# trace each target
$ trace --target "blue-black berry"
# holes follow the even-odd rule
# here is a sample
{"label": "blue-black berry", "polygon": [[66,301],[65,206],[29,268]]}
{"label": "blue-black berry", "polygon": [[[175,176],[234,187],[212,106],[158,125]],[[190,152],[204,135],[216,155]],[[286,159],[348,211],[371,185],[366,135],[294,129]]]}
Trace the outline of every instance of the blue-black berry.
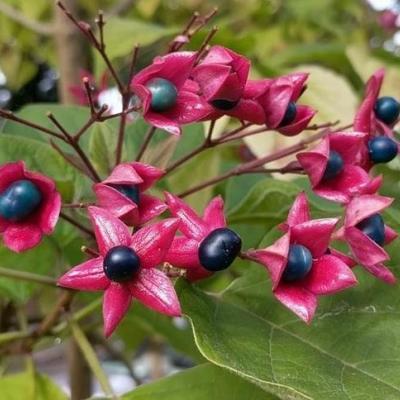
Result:
{"label": "blue-black berry", "polygon": [[312,266],[312,254],[304,245],[294,244],[290,246],[286,268],[283,274],[282,279],[285,281],[295,281],[303,279],[310,271]]}
{"label": "blue-black berry", "polygon": [[378,136],[368,141],[368,146],[370,159],[374,164],[381,163],[385,163],[389,162],[395,158],[398,153],[398,146],[396,142],[390,138],[385,136]]}
{"label": "blue-black berry", "polygon": [[291,101],[288,105],[283,118],[279,126],[281,127],[286,126],[290,124],[295,120],[297,113],[297,107],[295,102]]}
{"label": "blue-black berry", "polygon": [[331,150],[329,154],[329,156],[326,168],[323,176],[323,180],[329,180],[334,178],[338,176],[342,171],[344,166],[344,162],[343,159],[339,153],[333,150]]}
{"label": "blue-black berry", "polygon": [[108,186],[110,186],[117,190],[124,195],[134,202],[134,203],[138,205],[140,200],[140,192],[136,185],[130,185],[118,184],[120,185],[115,184],[111,184]]}
{"label": "blue-black berry", "polygon": [[112,281],[119,282],[123,282],[131,280],[140,269],[140,260],[138,256],[132,248],[125,246],[117,246],[110,249],[105,256],[103,266],[104,272],[108,279]]}
{"label": "blue-black berry", "polygon": [[227,228],[220,228],[211,232],[201,243],[199,247],[199,259],[201,264],[206,270],[215,272],[228,268],[232,263],[241,250],[242,242],[240,237],[233,231]]}
{"label": "blue-black berry", "polygon": [[383,219],[380,214],[374,214],[360,222],[357,226],[363,233],[369,237],[380,246],[383,246],[385,241],[385,227]]}
{"label": "blue-black berry", "polygon": [[385,96],[380,98],[376,101],[374,109],[376,117],[381,121],[386,124],[391,125],[396,122],[400,114],[400,105],[398,101],[392,97]]}
{"label": "blue-black berry", "polygon": [[160,112],[168,111],[170,109],[175,106],[177,99],[178,93],[176,88],[174,84],[168,80],[161,78],[153,78],[145,85],[151,93],[151,108],[153,111]]}
{"label": "blue-black berry", "polygon": [[212,106],[220,110],[227,111],[232,109],[238,104],[239,100],[234,101],[223,99],[215,99],[210,102]]}
{"label": "blue-black berry", "polygon": [[37,186],[32,182],[28,180],[19,180],[11,184],[0,196],[0,216],[6,220],[15,221],[20,221],[27,217],[31,214],[39,207],[42,200],[42,194]]}

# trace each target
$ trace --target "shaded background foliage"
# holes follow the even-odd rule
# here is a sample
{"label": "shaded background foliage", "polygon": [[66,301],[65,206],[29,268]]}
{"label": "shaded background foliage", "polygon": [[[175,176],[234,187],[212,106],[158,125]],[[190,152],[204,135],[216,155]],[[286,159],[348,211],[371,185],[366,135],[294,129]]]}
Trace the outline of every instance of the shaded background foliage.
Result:
{"label": "shaded background foliage", "polygon": [[[205,293],[182,282],[178,283],[184,309],[193,325],[194,334],[186,320],[171,320],[136,305],[108,344],[100,338],[101,318],[97,296],[80,294],[72,312],[84,307],[88,312],[77,317],[111,377],[119,367],[133,388],[135,380],[151,380],[173,370],[198,364],[192,369],[144,386],[125,395],[125,399],[150,399],[162,396],[167,399],[244,399],[291,399],[400,398],[400,347],[396,333],[400,325],[398,288],[385,285],[359,273],[360,287],[324,301],[312,328],[305,327],[272,299],[267,274],[239,260],[231,270],[198,285]],[[156,0],[138,0],[119,11],[117,1],[70,0],[82,18],[91,18],[100,7],[111,15],[106,26],[106,42],[110,57],[122,75],[126,75],[132,49],[137,42],[142,45],[138,67],[148,64],[183,26],[195,9],[206,13],[216,5],[220,9],[214,22],[220,29],[214,41],[244,54],[252,60],[254,76],[273,76],[294,70],[309,70],[312,74],[303,100],[320,110],[315,122],[340,121],[344,124],[351,122],[367,78],[378,67],[385,66],[388,72],[382,93],[398,97],[400,92],[399,58],[394,47],[387,51],[392,32],[384,31],[377,23],[377,14],[362,0],[251,0],[244,1]],[[44,113],[51,110],[70,131],[75,131],[87,118],[87,109],[74,105],[46,104],[41,102],[72,102],[65,85],[79,84],[79,68],[91,70],[99,79],[105,69],[102,61],[78,38],[83,47],[71,57],[73,69],[64,74],[58,41],[64,33],[50,0],[9,0],[0,2],[0,67],[6,78],[3,88],[12,92],[13,98],[8,104],[26,118],[50,126]],[[7,332],[19,329],[23,331],[50,310],[56,298],[54,289],[1,277],[0,283],[0,395],[5,399],[64,399],[65,395],[43,373],[54,373],[41,362],[43,355],[62,357],[70,332],[63,321],[53,329],[53,335],[38,342],[33,358],[39,370],[34,369],[31,356],[22,356],[18,341],[8,341]],[[304,178],[281,181],[258,174],[235,178],[189,197],[189,202],[200,210],[213,194],[222,193],[225,199],[230,225],[242,235],[246,247],[269,243],[276,237],[275,226],[283,220],[296,194],[309,186]],[[53,177],[66,203],[91,199],[90,182],[75,172],[43,139],[37,131],[1,120],[0,163],[23,158],[29,166]],[[0,267],[38,273],[55,278],[82,259],[82,237],[64,222],[60,222],[54,235],[33,251],[17,256],[0,246]],[[180,192],[193,180],[202,180],[205,168],[210,178],[242,160],[241,144],[211,149],[168,178],[163,188]],[[203,125],[188,126],[180,143],[170,141],[159,131],[146,160],[164,166],[201,142]],[[115,125],[112,121],[94,125],[82,144],[103,176],[109,171]],[[262,134],[246,139],[245,145],[258,157],[296,139],[282,138],[275,134]],[[400,199],[399,159],[379,169],[385,174],[383,194]],[[127,128],[124,160],[130,160],[140,144],[147,126],[140,120]],[[310,194],[315,216],[339,215],[339,208]],[[400,206],[397,200],[384,217],[393,228],[400,232]],[[391,246],[391,266],[398,276],[400,272],[397,242]],[[204,31],[195,36],[189,47],[196,50],[205,35]],[[40,86],[49,68],[54,71],[50,78],[54,85]],[[10,18],[9,7],[17,11],[23,21]],[[132,365],[149,365],[149,371],[132,370]],[[223,130],[231,121],[223,119],[217,128]],[[27,22],[40,21],[40,27],[27,27]],[[150,361],[143,362],[143,355],[150,355]]]}

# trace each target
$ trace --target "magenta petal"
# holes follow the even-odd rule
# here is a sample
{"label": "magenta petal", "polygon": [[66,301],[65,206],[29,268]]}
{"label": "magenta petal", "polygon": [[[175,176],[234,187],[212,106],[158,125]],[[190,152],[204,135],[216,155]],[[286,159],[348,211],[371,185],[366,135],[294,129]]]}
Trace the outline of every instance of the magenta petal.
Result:
{"label": "magenta petal", "polygon": [[157,77],[166,79],[172,82],[178,90],[182,87],[184,83],[188,78],[190,74],[197,55],[193,52],[183,51],[175,52],[161,57],[157,57],[151,65],[145,68],[135,75],[131,84],[133,86],[139,84],[144,85],[152,78]]}
{"label": "magenta petal", "polygon": [[76,266],[59,278],[57,284],[61,286],[76,290],[93,291],[105,290],[110,284],[110,282],[104,274],[103,265],[103,257],[98,257],[84,262]]}
{"label": "magenta petal", "polygon": [[148,164],[137,162],[133,162],[131,165],[137,174],[142,178],[143,182],[139,183],[138,186],[141,191],[145,191],[149,188],[163,176],[165,172],[160,169]]}
{"label": "magenta petal", "polygon": [[225,111],[226,114],[236,118],[242,121],[247,121],[256,124],[264,124],[266,119],[265,117],[265,113],[262,106],[257,100],[241,98],[238,104],[231,110]]}
{"label": "magenta petal", "polygon": [[310,220],[310,213],[308,201],[307,196],[305,192],[301,192],[296,198],[289,212],[288,217],[286,222],[289,228],[290,227],[306,222]]}
{"label": "magenta petal", "polygon": [[341,156],[345,164],[354,164],[361,147],[364,145],[366,134],[361,132],[337,132],[329,134],[330,149],[338,152]]}
{"label": "magenta petal", "polygon": [[353,227],[349,227],[345,229],[345,239],[350,247],[354,256],[361,265],[368,266],[372,266],[380,263],[385,261],[389,259],[389,257],[385,250],[376,243],[357,228]]}
{"label": "magenta petal", "polygon": [[4,232],[3,236],[3,240],[6,247],[15,252],[19,253],[30,249],[38,245],[42,238],[42,232],[40,228],[35,223],[29,222],[23,223],[10,223]]}
{"label": "magenta petal", "polygon": [[338,258],[332,255],[324,255],[313,262],[312,268],[310,272],[304,280],[304,287],[316,295],[324,295],[333,294],[355,285],[357,283],[357,279],[349,267],[342,261]]}
{"label": "magenta petal", "polygon": [[208,116],[212,108],[200,97],[198,95],[191,92],[183,90],[179,92],[176,104],[173,108],[162,113],[148,112],[145,117],[152,120],[152,124],[166,130],[173,134],[177,134],[169,130],[163,125],[168,124],[175,124],[179,126],[201,120]]}
{"label": "magenta petal", "polygon": [[376,195],[364,195],[355,198],[349,203],[346,209],[345,226],[354,226],[366,218],[374,214],[379,213],[386,208],[390,206],[393,201],[392,198]]}
{"label": "magenta petal", "polygon": [[358,264],[352,259],[352,258],[345,254],[335,249],[331,248],[330,249],[330,254],[331,254],[337,258],[338,258],[348,266],[351,268],[352,268]]}
{"label": "magenta petal", "polygon": [[61,195],[57,192],[53,192],[46,200],[45,204],[41,207],[40,211],[39,220],[39,225],[43,233],[48,235],[52,233],[57,223],[59,216],[61,208]]}
{"label": "magenta petal", "polygon": [[333,179],[322,181],[316,186],[314,188],[315,193],[322,197],[335,202],[344,203],[348,203],[352,197],[360,195],[370,186],[371,181],[367,172],[360,167],[348,164],[344,166],[343,171],[338,176]]}
{"label": "magenta petal", "polygon": [[292,227],[291,232],[291,243],[295,243],[300,244],[309,249],[313,256],[313,258],[320,258],[326,251],[330,242],[332,234],[338,221],[338,218],[328,218],[324,219],[312,220]]}
{"label": "magenta petal", "polygon": [[391,228],[389,226],[385,225],[385,244],[389,244],[390,243],[398,237],[398,233]]}
{"label": "magenta petal", "polygon": [[307,128],[311,120],[317,112],[314,109],[308,106],[301,105],[297,105],[297,112],[295,120],[289,125],[282,127],[276,128],[280,133],[286,136],[292,136],[296,135],[300,133]]}
{"label": "magenta petal", "polygon": [[372,75],[367,84],[366,93],[365,97],[363,101],[356,114],[353,125],[355,131],[365,132],[370,133],[372,132],[372,121],[374,117],[374,109],[375,103],[378,97],[384,76],[384,69],[380,69]]}
{"label": "magenta petal", "polygon": [[[192,75],[193,79],[197,82],[201,89],[203,97],[208,101],[215,99],[220,89],[225,83],[229,76],[231,72],[231,67],[227,65],[217,64],[200,64],[193,70]],[[237,94],[232,98],[227,99],[233,100],[237,100]]]}
{"label": "magenta petal", "polygon": [[137,299],[146,306],[156,311],[169,316],[181,316],[181,309],[179,301],[173,285],[171,281],[164,273],[156,269],[152,268],[150,269],[141,269],[136,279],[128,284],[129,289],[132,296]]}
{"label": "magenta petal", "polygon": [[137,209],[137,205],[130,199],[117,190],[107,185],[100,183],[94,185],[93,188],[96,195],[97,201],[97,205],[111,212],[115,217],[121,217],[127,214],[133,210]]}
{"label": "magenta petal", "polygon": [[188,269],[197,268],[201,267],[198,255],[199,243],[198,241],[193,239],[189,239],[183,236],[178,236],[180,237],[175,237],[165,257],[165,261],[169,263],[174,267]]}
{"label": "magenta petal", "polygon": [[312,186],[315,187],[321,180],[324,174],[327,164],[329,156],[330,147],[329,138],[325,136],[321,141],[315,148],[309,151],[297,154],[297,158],[300,164],[303,168],[309,177]]}
{"label": "magenta petal", "polygon": [[270,128],[274,128],[278,127],[283,118],[293,93],[293,88],[292,84],[285,79],[277,78],[269,85],[268,89],[265,94],[260,97],[260,102],[264,109],[266,116],[266,125]]}
{"label": "magenta petal", "polygon": [[157,198],[146,194],[141,194],[140,199],[139,216],[139,220],[137,224],[142,225],[159,215],[169,208],[167,206],[164,202]]}
{"label": "magenta petal", "polygon": [[26,170],[24,173],[25,177],[33,182],[40,190],[45,196],[46,197],[53,193],[56,189],[55,182],[51,179],[46,176],[43,175],[36,172]]}
{"label": "magenta petal", "polygon": [[317,307],[317,297],[312,293],[300,286],[287,284],[280,284],[274,292],[275,297],[283,304],[293,312],[304,321],[309,324],[313,318]]}
{"label": "magenta petal", "polygon": [[217,196],[209,202],[207,206],[204,211],[203,220],[207,224],[209,231],[216,230],[214,229],[226,227],[226,221],[224,213],[224,202],[221,196]]}
{"label": "magenta petal", "polygon": [[179,124],[175,121],[168,117],[167,117],[160,113],[156,113],[152,111],[148,111],[144,116],[145,120],[150,124],[155,127],[166,131],[171,134],[177,136],[181,136],[181,129]]}
{"label": "magenta petal", "polygon": [[132,165],[127,163],[123,163],[116,166],[111,173],[110,176],[101,183],[106,184],[118,184],[137,185],[142,184],[143,180],[141,176],[135,169]]}
{"label": "magenta petal", "polygon": [[0,193],[7,189],[10,184],[17,180],[24,179],[24,173],[25,165],[23,161],[16,161],[18,162],[4,164],[0,168]]}
{"label": "magenta petal", "polygon": [[94,228],[96,239],[101,255],[105,256],[108,250],[116,246],[129,246],[131,243],[131,236],[128,228],[124,223],[114,216],[108,211],[100,208],[91,206],[92,207],[88,207],[88,213]]}
{"label": "magenta petal", "polygon": [[377,278],[389,284],[395,284],[397,280],[396,278],[390,270],[385,266],[381,263],[378,264],[370,266],[364,265],[363,266],[367,271]]}
{"label": "magenta petal", "polygon": [[245,98],[251,99],[255,99],[259,97],[266,92],[268,88],[272,81],[271,79],[263,79],[259,80],[248,80],[244,89],[243,96]]}
{"label": "magenta petal", "polygon": [[250,250],[246,252],[246,256],[252,260],[266,267],[270,274],[272,283],[274,289],[278,287],[281,277],[285,269],[286,268],[290,242],[290,233],[291,232],[287,233],[272,245],[265,249],[254,250]]}
{"label": "magenta petal", "polygon": [[103,303],[103,311],[104,329],[104,333],[105,337],[109,337],[114,331],[120,322],[127,312],[130,306],[132,298],[127,286],[112,282],[106,290],[104,294]]}
{"label": "magenta petal", "polygon": [[169,218],[155,224],[146,226],[137,231],[133,236],[131,246],[140,258],[140,264],[142,268],[153,268],[160,264],[165,260],[165,256],[170,247],[180,223],[178,219]]}
{"label": "magenta petal", "polygon": [[180,219],[180,224],[179,229],[185,236],[199,240],[203,239],[207,235],[208,231],[207,226],[203,220],[198,216],[192,208],[187,205],[184,201],[177,197],[165,191],[166,202],[172,215]]}
{"label": "magenta petal", "polygon": [[291,101],[297,101],[304,89],[304,85],[307,79],[308,79],[309,73],[299,72],[295,72],[297,73],[292,73],[285,76],[285,78],[289,80],[293,85],[293,93],[291,99]]}

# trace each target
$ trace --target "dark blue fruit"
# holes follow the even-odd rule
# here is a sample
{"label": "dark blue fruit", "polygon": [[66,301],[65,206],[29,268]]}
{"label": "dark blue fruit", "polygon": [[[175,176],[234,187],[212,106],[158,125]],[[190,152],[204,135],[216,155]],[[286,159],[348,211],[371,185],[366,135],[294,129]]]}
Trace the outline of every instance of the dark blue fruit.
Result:
{"label": "dark blue fruit", "polygon": [[311,269],[312,265],[312,256],[310,251],[304,246],[296,244],[290,246],[287,265],[282,277],[284,281],[295,281],[299,280],[303,278],[308,274]]}
{"label": "dark blue fruit", "polygon": [[110,249],[107,253],[105,257],[103,266],[104,272],[108,279],[112,281],[118,282],[122,282],[131,280],[140,269],[140,260],[138,256],[132,248],[125,246],[117,246]]}
{"label": "dark blue fruit", "polygon": [[241,238],[233,231],[227,228],[220,228],[211,232],[201,243],[199,247],[199,259],[202,266],[209,271],[218,271],[223,270],[229,267],[240,252],[242,244]]}
{"label": "dark blue fruit", "polygon": [[36,185],[32,182],[28,180],[19,180],[11,184],[0,196],[0,216],[7,220],[14,221],[19,221],[27,217],[37,209],[41,202],[42,198],[42,194]]}
{"label": "dark blue fruit", "polygon": [[400,105],[398,101],[392,97],[385,96],[380,98],[376,101],[374,109],[376,117],[381,121],[389,125],[393,124],[398,118],[400,114]]}
{"label": "dark blue fruit", "polygon": [[390,138],[385,136],[378,136],[368,141],[368,146],[370,159],[374,164],[381,163],[385,163],[389,162],[395,158],[398,153],[398,146],[396,142]]}
{"label": "dark blue fruit", "polygon": [[153,111],[160,112],[166,111],[172,108],[176,104],[178,93],[176,88],[174,84],[166,79],[160,78],[153,78],[145,85],[151,93],[151,108]]}
{"label": "dark blue fruit", "polygon": [[385,239],[385,228],[383,219],[380,214],[373,214],[373,215],[365,219],[358,224],[357,227],[359,229],[366,235],[370,238],[380,246],[383,246]]}
{"label": "dark blue fruit", "polygon": [[216,99],[211,101],[211,105],[216,108],[220,110],[226,111],[232,109],[238,104],[239,100],[234,101],[223,99]]}
{"label": "dark blue fruit", "polygon": [[337,151],[331,150],[329,154],[329,156],[326,168],[323,176],[323,180],[329,180],[334,178],[338,176],[342,171],[344,166],[344,162],[341,156]]}
{"label": "dark blue fruit", "polygon": [[138,188],[134,185],[109,185],[112,187],[117,190],[124,195],[134,202],[135,204],[139,204],[140,198],[140,193]]}
{"label": "dark blue fruit", "polygon": [[288,125],[294,121],[296,117],[297,113],[297,107],[295,102],[291,101],[288,105],[286,111],[282,120],[280,124],[281,127]]}

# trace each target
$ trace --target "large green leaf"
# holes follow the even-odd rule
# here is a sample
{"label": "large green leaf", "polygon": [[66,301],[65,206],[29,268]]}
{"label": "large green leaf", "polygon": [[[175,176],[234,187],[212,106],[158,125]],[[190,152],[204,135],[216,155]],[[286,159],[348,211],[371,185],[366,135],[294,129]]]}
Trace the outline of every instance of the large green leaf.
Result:
{"label": "large green leaf", "polygon": [[222,400],[278,400],[275,396],[267,394],[256,386],[249,383],[222,369],[210,364],[204,364],[160,380],[137,388],[137,389],[123,396],[123,400],[148,400],[160,398],[164,400],[203,400],[207,399],[211,400],[215,399]]}
{"label": "large green leaf", "polygon": [[172,28],[168,28],[155,24],[134,19],[112,18],[107,23],[105,30],[105,37],[108,56],[112,59],[118,57],[125,56],[131,53],[135,44],[139,43],[141,46],[145,46],[151,43],[176,32],[176,29]]}
{"label": "large green leaf", "polygon": [[311,326],[306,325],[282,306],[273,298],[269,281],[263,267],[249,266],[247,273],[219,295],[207,295],[184,281],[179,282],[178,288],[184,311],[192,321],[196,344],[204,356],[213,363],[226,368],[284,398],[338,400],[351,398],[396,400],[400,398],[400,348],[397,344],[397,333],[400,328],[400,300],[397,287],[390,287],[360,272],[361,283],[359,287],[335,296],[320,299],[318,312]]}
{"label": "large green leaf", "polygon": [[124,341],[128,349],[136,350],[136,348],[147,336],[156,336],[163,339],[176,350],[183,353],[192,359],[197,362],[204,361],[193,342],[190,326],[187,320],[176,320],[159,314],[139,304],[135,304],[118,329],[117,333]]}
{"label": "large green leaf", "polygon": [[47,376],[32,372],[29,372],[6,376],[0,379],[0,392],[2,400],[22,400],[20,399],[29,400],[67,400],[67,396],[62,392],[60,388],[55,385]]}
{"label": "large green leaf", "polygon": [[230,223],[244,223],[261,224],[265,226],[267,232],[267,227],[277,223],[277,221],[283,219],[287,212],[295,195],[299,192],[299,188],[294,184],[290,182],[278,181],[271,178],[267,178],[257,183],[250,189],[245,197],[235,206],[230,209],[228,213],[228,218]]}

